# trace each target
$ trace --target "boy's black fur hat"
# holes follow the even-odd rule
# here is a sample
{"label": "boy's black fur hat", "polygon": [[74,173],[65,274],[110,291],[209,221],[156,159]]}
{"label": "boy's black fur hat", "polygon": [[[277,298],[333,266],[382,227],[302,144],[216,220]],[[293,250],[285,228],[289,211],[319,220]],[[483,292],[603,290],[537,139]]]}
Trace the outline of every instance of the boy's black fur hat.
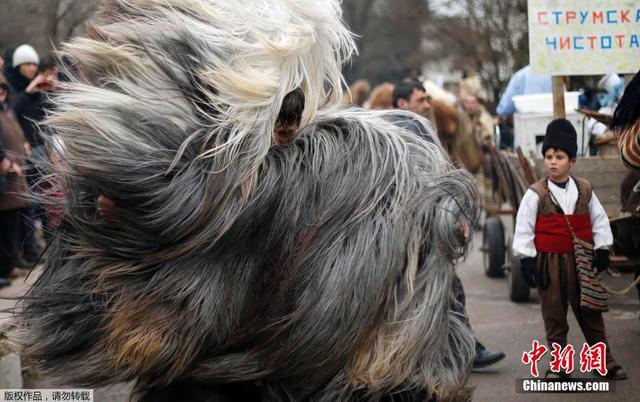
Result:
{"label": "boy's black fur hat", "polygon": [[547,127],[545,137],[543,142],[542,151],[543,156],[549,148],[560,149],[566,152],[570,158],[575,158],[577,153],[577,134],[575,129],[571,123],[565,118],[560,118],[552,121]]}

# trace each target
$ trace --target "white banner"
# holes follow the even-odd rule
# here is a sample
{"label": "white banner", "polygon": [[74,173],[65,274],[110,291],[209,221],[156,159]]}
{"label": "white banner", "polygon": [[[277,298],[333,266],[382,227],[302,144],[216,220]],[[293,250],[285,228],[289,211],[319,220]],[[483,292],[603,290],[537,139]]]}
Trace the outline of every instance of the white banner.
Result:
{"label": "white banner", "polygon": [[555,75],[596,75],[608,73],[636,73],[640,67],[640,1],[636,0],[529,0],[528,5],[530,63],[535,73]]}

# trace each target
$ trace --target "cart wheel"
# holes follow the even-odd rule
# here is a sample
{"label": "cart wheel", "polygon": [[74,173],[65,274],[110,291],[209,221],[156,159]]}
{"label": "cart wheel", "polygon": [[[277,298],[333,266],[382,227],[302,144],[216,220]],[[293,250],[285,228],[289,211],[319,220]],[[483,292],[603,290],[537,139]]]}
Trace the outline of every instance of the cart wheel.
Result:
{"label": "cart wheel", "polygon": [[503,266],[505,259],[505,244],[504,229],[501,221],[496,217],[486,218],[483,230],[483,266],[486,275],[490,277],[499,277],[503,276]]}
{"label": "cart wheel", "polygon": [[520,302],[525,302],[529,299],[530,293],[530,289],[529,285],[525,282],[522,276],[521,271],[520,263],[519,259],[515,257],[511,259],[511,265],[508,274],[509,296],[512,301],[517,303]]}

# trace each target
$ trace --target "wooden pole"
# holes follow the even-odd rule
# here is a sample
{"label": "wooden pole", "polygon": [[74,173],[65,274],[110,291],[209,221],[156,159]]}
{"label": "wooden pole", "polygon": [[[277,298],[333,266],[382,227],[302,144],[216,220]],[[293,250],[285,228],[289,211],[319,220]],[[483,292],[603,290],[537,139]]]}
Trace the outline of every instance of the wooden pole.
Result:
{"label": "wooden pole", "polygon": [[564,90],[564,80],[562,76],[553,76],[552,79],[553,103],[554,119],[562,118],[566,117],[565,113]]}

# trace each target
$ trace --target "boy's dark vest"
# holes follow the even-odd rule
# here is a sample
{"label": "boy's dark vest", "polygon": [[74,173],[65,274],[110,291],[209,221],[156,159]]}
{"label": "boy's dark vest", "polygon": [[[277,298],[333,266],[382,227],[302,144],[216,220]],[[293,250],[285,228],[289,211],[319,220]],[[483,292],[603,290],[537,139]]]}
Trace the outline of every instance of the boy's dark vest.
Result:
{"label": "boy's dark vest", "polygon": [[[532,185],[531,189],[539,195],[539,203],[535,231],[535,247],[538,252],[557,253],[573,253],[572,237],[563,215],[562,210],[552,202],[547,183],[547,179],[542,179]],[[587,180],[580,178],[573,178],[578,188],[578,197],[574,213],[567,216],[577,236],[586,242],[592,242],[592,229],[589,208],[592,192],[592,186]]]}

